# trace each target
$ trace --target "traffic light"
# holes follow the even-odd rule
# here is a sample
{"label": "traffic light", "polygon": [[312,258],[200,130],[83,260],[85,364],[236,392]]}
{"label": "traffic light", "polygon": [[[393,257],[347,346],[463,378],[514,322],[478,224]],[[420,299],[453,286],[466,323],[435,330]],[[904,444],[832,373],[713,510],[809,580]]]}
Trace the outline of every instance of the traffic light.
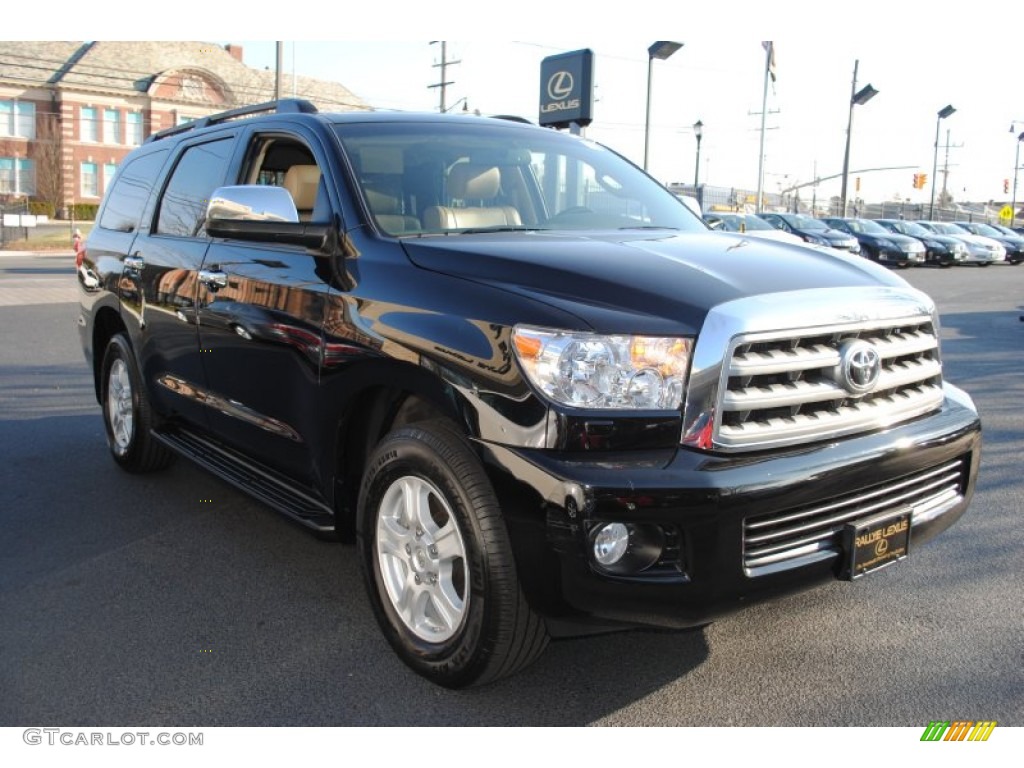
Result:
{"label": "traffic light", "polygon": [[917,189],[920,188],[920,175],[915,173],[913,176],[913,188]]}
{"label": "traffic light", "polygon": [[927,174],[919,174],[919,182],[920,188],[924,188],[927,182],[928,177]]}
{"label": "traffic light", "polygon": [[855,191],[859,192],[861,188],[861,178],[856,176],[855,181]]}
{"label": "traffic light", "polygon": [[1010,185],[1009,178],[1005,179],[1004,178],[1003,187],[1004,194],[1009,193],[1009,189]]}

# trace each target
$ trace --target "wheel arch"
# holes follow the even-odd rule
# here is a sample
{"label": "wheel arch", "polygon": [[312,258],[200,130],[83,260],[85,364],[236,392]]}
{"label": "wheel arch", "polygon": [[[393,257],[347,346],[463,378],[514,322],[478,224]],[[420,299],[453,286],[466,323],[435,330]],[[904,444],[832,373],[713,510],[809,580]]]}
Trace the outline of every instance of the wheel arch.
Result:
{"label": "wheel arch", "polygon": [[333,491],[337,530],[343,539],[352,539],[356,526],[356,511],[360,486],[368,457],[376,446],[388,433],[407,425],[430,420],[442,419],[451,424],[452,429],[469,438],[478,436],[476,411],[460,391],[432,373],[412,364],[381,361],[377,364],[367,364],[357,377],[348,373],[345,378],[359,379],[341,398],[344,404],[330,418],[335,427],[334,437],[328,462],[334,479]]}
{"label": "wheel arch", "polygon": [[102,307],[97,310],[93,320],[92,345],[92,354],[91,358],[93,373],[94,393],[98,403],[100,400],[101,375],[104,355],[111,338],[118,333],[126,331],[127,329],[117,310],[111,307]]}

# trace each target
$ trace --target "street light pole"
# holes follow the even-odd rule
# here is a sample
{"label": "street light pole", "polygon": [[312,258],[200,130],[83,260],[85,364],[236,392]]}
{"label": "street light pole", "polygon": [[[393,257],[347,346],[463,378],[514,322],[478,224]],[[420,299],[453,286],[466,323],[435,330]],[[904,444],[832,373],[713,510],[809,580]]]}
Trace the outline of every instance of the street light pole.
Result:
{"label": "street light pole", "polygon": [[649,155],[650,127],[653,62],[656,59],[664,60],[668,58],[682,47],[683,43],[668,41],[657,41],[648,48],[649,57],[648,62],[646,110],[644,143],[644,160],[643,167],[645,171],[648,169]]}
{"label": "street light pole", "polygon": [[956,110],[951,105],[947,105],[937,113],[936,134],[935,138],[931,195],[929,213],[929,221],[934,219],[935,186],[935,182],[937,171],[937,159],[941,120],[946,118],[953,114]]}
{"label": "street light pole", "polygon": [[847,217],[847,204],[849,165],[854,105],[864,105],[879,92],[869,84],[857,92],[857,76],[859,60],[855,60],[851,90],[844,156],[841,189],[841,217]]}
{"label": "street light pole", "polygon": [[700,150],[701,146],[703,123],[699,119],[693,126],[694,133],[696,140],[696,158],[694,189],[696,193],[699,183]]}
{"label": "street light pole", "polygon": [[1011,210],[1011,218],[1010,229],[1014,228],[1015,222],[1017,194],[1018,172],[1020,161],[1020,148],[1021,142],[1024,142],[1024,131],[1017,137],[1014,168],[1013,187]]}

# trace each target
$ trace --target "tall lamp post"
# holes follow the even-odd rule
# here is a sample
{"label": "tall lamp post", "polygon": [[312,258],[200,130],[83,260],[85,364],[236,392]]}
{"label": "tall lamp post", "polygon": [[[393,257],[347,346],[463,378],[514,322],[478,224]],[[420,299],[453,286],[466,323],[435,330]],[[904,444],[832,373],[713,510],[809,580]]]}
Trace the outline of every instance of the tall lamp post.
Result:
{"label": "tall lamp post", "polygon": [[864,105],[879,92],[869,84],[857,92],[857,75],[859,60],[855,60],[849,109],[844,156],[841,189],[841,217],[847,217],[847,197],[850,151],[854,105]]}
{"label": "tall lamp post", "polygon": [[655,59],[663,60],[667,59],[682,47],[683,43],[668,41],[657,41],[648,48],[649,60],[647,80],[647,93],[644,148],[644,162],[643,167],[645,171],[648,169],[650,130],[651,100],[651,88],[653,68],[653,63]]}
{"label": "tall lamp post", "polygon": [[[1011,230],[1015,225],[1016,208],[1017,194],[1018,171],[1020,164],[1020,146],[1024,139],[1024,131],[1017,136],[1014,167],[1013,186],[1011,208],[1011,220],[1010,224]],[[1011,124],[1011,132],[1015,129]]]}
{"label": "tall lamp post", "polygon": [[936,133],[934,151],[932,182],[929,216],[930,221],[934,219],[935,185],[935,180],[937,177],[937,159],[941,120],[951,116],[956,110],[950,105],[948,105],[937,112]]}
{"label": "tall lamp post", "polygon": [[694,186],[696,191],[699,184],[700,149],[701,145],[703,126],[703,122],[699,120],[693,125],[693,129],[696,140],[696,161]]}

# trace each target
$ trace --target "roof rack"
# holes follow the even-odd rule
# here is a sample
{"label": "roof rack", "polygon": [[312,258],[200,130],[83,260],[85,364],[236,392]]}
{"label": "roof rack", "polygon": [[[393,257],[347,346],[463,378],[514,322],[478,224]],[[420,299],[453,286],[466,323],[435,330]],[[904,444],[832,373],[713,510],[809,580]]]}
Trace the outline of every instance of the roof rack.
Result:
{"label": "roof rack", "polygon": [[162,130],[147,137],[145,143],[151,142],[184,132],[203,128],[223,122],[251,115],[266,113],[318,113],[316,106],[308,100],[298,99],[283,99],[281,100],[236,108],[190,121],[181,125]]}

